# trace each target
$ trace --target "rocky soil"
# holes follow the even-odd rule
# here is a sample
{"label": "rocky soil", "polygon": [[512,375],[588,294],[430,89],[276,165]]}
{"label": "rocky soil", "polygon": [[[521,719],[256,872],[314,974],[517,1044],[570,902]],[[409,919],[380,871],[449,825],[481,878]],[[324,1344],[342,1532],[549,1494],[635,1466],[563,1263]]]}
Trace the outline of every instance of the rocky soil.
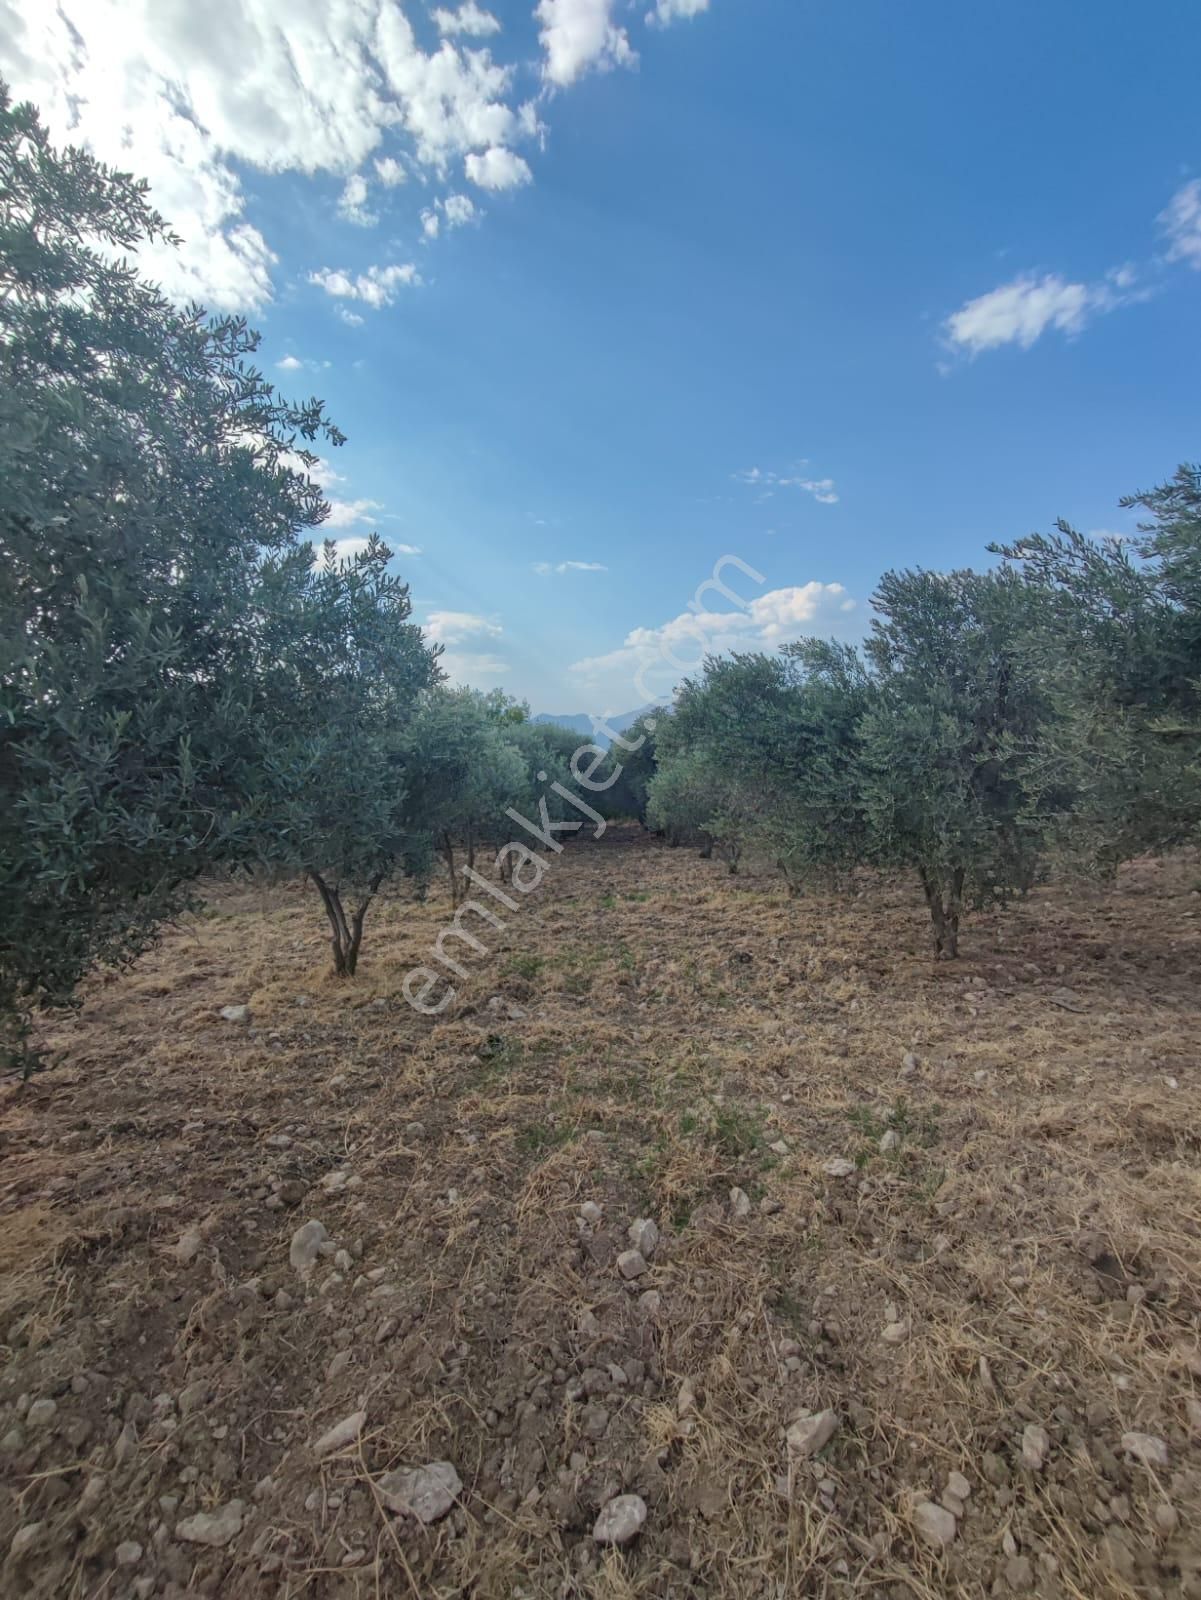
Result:
{"label": "rocky soil", "polygon": [[1201,1174],[1201,900],[1195,861],[1140,864],[1107,890],[1040,889],[1024,906],[971,924],[960,963],[933,966],[912,886],[864,879],[850,897],[789,900],[766,869],[741,875],[620,829],[564,853],[439,1018],[413,1013],[399,987],[449,912],[444,899],[388,901],[370,924],[358,981],[328,976],[317,908],[300,885],[260,894],[226,889],[130,974],[93,984],[81,1012],[45,1024],[57,1066],[0,1101],[0,1593],[34,1596],[588,1597],[1005,1596],[1201,1597]]}

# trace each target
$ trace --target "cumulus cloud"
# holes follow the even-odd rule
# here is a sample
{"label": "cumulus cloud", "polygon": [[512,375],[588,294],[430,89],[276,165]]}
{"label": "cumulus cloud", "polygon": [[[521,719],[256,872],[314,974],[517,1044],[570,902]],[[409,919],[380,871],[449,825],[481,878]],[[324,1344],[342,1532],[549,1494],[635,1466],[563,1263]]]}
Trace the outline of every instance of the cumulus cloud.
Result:
{"label": "cumulus cloud", "polygon": [[487,689],[504,680],[510,671],[508,662],[494,653],[447,650],[439,659],[439,664],[452,685]]}
{"label": "cumulus cloud", "polygon": [[[529,133],[529,117],[507,103],[513,70],[493,60],[488,48],[461,48],[446,37],[431,51],[422,49],[398,0],[301,0],[282,10],[276,0],[211,0],[204,10],[143,0],[0,0],[0,69],[17,94],[37,102],[54,139],[88,145],[101,159],[149,178],[153,201],[186,241],[182,252],[148,246],[139,264],[176,299],[196,298],[217,310],[259,310],[271,300],[276,254],[251,220],[240,174],[246,170],[336,175],[345,181],[339,213],[353,223],[369,222],[364,164],[369,162],[385,187],[404,181],[401,156],[437,175],[473,152],[495,187],[528,181],[528,167],[505,147]],[[492,31],[481,8],[467,3],[454,14],[464,32]]]}
{"label": "cumulus cloud", "polygon": [[432,13],[433,20],[440,33],[447,35],[463,34],[478,37],[485,37],[501,32],[501,24],[495,16],[480,7],[475,0],[468,0],[455,11],[444,8],[436,8]]}
{"label": "cumulus cloud", "polygon": [[372,265],[364,273],[353,274],[340,269],[323,268],[309,274],[309,281],[324,289],[329,296],[359,300],[375,310],[394,302],[398,287],[419,285],[422,281],[413,263],[383,267]]}
{"label": "cumulus cloud", "polygon": [[972,355],[1013,343],[1027,350],[1047,331],[1053,329],[1072,335],[1080,332],[1097,313],[1111,308],[1112,297],[1104,286],[1067,281],[1055,273],[1042,277],[1022,276],[968,302],[946,320],[944,331],[949,344]]}
{"label": "cumulus cloud", "polygon": [[366,178],[361,174],[353,174],[346,181],[338,203],[338,212],[341,217],[357,226],[367,227],[374,226],[379,220],[378,215],[367,208],[368,186]]}
{"label": "cumulus cloud", "polygon": [[816,479],[802,475],[786,475],[753,467],[733,474],[737,481],[760,488],[767,497],[778,488],[796,488],[810,495],[821,504],[838,504],[839,498],[833,479],[827,478]]}
{"label": "cumulus cloud", "polygon": [[539,575],[564,574],[572,572],[608,572],[607,566],[601,563],[575,560],[565,560],[557,563],[542,561],[533,564],[533,571]]}
{"label": "cumulus cloud", "polygon": [[1180,261],[1197,270],[1201,270],[1201,179],[1194,179],[1179,189],[1157,221],[1168,242],[1168,261]]}
{"label": "cumulus cloud", "polygon": [[469,197],[459,194],[450,194],[440,205],[447,225],[453,228],[463,226],[472,221],[477,214],[476,206]]}
{"label": "cumulus cloud", "polygon": [[653,10],[647,13],[647,20],[650,24],[665,27],[674,21],[691,19],[708,10],[710,0],[657,0]]}
{"label": "cumulus cloud", "polygon": [[633,65],[638,59],[625,30],[613,21],[615,0],[539,0],[535,14],[540,24],[540,40],[545,53],[544,76],[549,83],[560,88],[569,86],[590,69],[604,70],[619,65]]}
{"label": "cumulus cloud", "polygon": [[374,166],[378,179],[384,186],[390,188],[395,187],[407,181],[407,173],[403,165],[393,157],[389,156],[375,159]]}
{"label": "cumulus cloud", "polygon": [[469,640],[490,637],[499,637],[503,632],[501,625],[481,615],[468,612],[436,609],[431,611],[423,626],[426,633],[432,641],[448,645],[456,645]]}
{"label": "cumulus cloud", "polygon": [[374,520],[375,514],[383,509],[382,503],[366,498],[351,500],[342,500],[335,498],[329,498],[330,514],[323,526],[331,528],[341,528],[350,527]]}
{"label": "cumulus cloud", "polygon": [[465,169],[468,179],[479,187],[490,190],[506,190],[524,185],[532,181],[532,172],[527,162],[513,151],[502,146],[491,146],[483,154],[469,153],[465,161]]}
{"label": "cumulus cloud", "polygon": [[643,701],[666,698],[683,678],[698,670],[705,657],[737,650],[773,650],[790,640],[834,627],[856,604],[841,584],[814,582],[769,591],[734,611],[688,610],[660,626],[634,628],[615,651],[574,662],[568,669],[582,691],[609,703],[630,703],[631,692]]}
{"label": "cumulus cloud", "polygon": [[288,354],[276,363],[277,370],[288,372],[303,370],[304,363],[299,359],[293,355]]}

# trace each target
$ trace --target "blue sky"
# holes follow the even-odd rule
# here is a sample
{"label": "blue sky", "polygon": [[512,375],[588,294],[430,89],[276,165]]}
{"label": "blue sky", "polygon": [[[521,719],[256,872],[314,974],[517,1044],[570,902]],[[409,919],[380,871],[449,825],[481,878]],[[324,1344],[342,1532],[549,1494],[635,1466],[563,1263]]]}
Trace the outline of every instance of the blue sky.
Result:
{"label": "blue sky", "polygon": [[634,676],[675,635],[698,586],[727,553],[764,576],[738,585],[753,606],[706,634],[716,647],[772,646],[803,631],[861,635],[878,575],[890,565],[984,564],[986,542],[1045,527],[1061,513],[1086,530],[1130,531],[1116,500],[1199,457],[1198,331],[1201,326],[1201,12],[1194,3],[842,4],[770,0],[502,0],[441,8],[386,0],[224,0],[195,14],[143,0],[0,0],[0,72],[43,107],[52,128],[150,176],[159,205],[189,238],[184,262],[147,261],[171,291],[247,312],[264,333],[263,364],[287,391],[320,394],[351,441],[329,461],[339,540],[381,531],[411,582],[416,608],[464,681],[507,687],[541,710],[623,710],[641,702]]}

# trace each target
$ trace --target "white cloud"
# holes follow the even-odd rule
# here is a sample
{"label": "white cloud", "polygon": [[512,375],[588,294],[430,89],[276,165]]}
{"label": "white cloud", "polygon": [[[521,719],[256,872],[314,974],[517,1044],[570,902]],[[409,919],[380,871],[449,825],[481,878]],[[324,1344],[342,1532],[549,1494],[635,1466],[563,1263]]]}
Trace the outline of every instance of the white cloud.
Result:
{"label": "white cloud", "polygon": [[[18,96],[36,101],[55,141],[85,143],[103,160],[149,178],[153,201],[186,242],[182,252],[148,246],[139,263],[176,299],[198,298],[216,310],[259,310],[270,301],[276,255],[249,216],[243,171],[329,173],[348,181],[341,210],[351,221],[367,221],[362,165],[374,158],[381,183],[392,185],[405,177],[399,157],[442,174],[452,160],[503,148],[529,131],[526,118],[507,103],[512,69],[493,61],[487,48],[461,49],[447,39],[426,53],[396,0],[301,0],[282,10],[276,0],[212,0],[203,10],[151,0],[0,0],[0,69]],[[467,4],[458,14],[473,26],[485,13]],[[384,139],[404,142],[404,150],[382,155]]]}
{"label": "white cloud", "polygon": [[[360,537],[354,537],[330,541],[334,545],[335,559],[340,562],[352,562],[356,556],[365,552],[369,546],[369,539]],[[314,547],[314,565],[324,565],[324,541]]]}
{"label": "white cloud", "polygon": [[691,19],[708,10],[710,0],[657,0],[654,9],[647,13],[647,21],[653,25],[665,27],[674,21]]}
{"label": "white cloud", "polygon": [[440,33],[447,35],[463,34],[479,37],[485,37],[501,32],[501,24],[495,16],[480,7],[475,0],[468,0],[455,11],[437,7],[432,13],[433,20]]}
{"label": "white cloud", "polygon": [[276,363],[277,369],[282,371],[289,372],[301,370],[305,364],[295,356],[289,354]]}
{"label": "white cloud", "polygon": [[440,203],[446,223],[450,227],[459,227],[471,222],[477,215],[476,207],[469,197],[459,194],[452,194]]}
{"label": "white cloud", "polygon": [[466,612],[435,609],[431,611],[423,627],[430,640],[448,645],[456,645],[466,640],[482,637],[498,637],[504,632],[500,625],[480,615]]}
{"label": "white cloud", "polygon": [[447,650],[439,659],[439,664],[446,673],[452,685],[480,688],[490,687],[502,680],[509,674],[509,663],[493,653]]}
{"label": "white cloud", "polygon": [[856,604],[841,584],[814,582],[772,590],[746,603],[742,610],[685,612],[658,627],[632,629],[618,649],[573,663],[568,670],[581,688],[610,703],[631,703],[631,693],[645,700],[667,697],[683,678],[697,671],[706,655],[718,655],[735,650],[772,650],[793,639],[832,628]]}
{"label": "white cloud", "polygon": [[347,179],[338,202],[338,212],[343,219],[358,226],[367,227],[373,226],[379,222],[378,214],[367,209],[368,186],[366,178],[361,174],[353,174]]}
{"label": "white cloud", "polygon": [[427,239],[437,239],[440,229],[440,218],[436,211],[427,209],[421,213],[421,218],[423,233]]}
{"label": "white cloud", "polygon": [[1179,189],[1157,220],[1169,242],[1168,261],[1182,261],[1197,270],[1201,270],[1201,179],[1194,179]]}
{"label": "white cloud", "polygon": [[527,162],[513,151],[501,146],[492,146],[481,155],[473,153],[466,155],[465,169],[468,179],[483,188],[491,190],[505,190],[521,186],[532,181],[532,172]]}
{"label": "white cloud", "polygon": [[335,308],[340,319],[349,326],[356,327],[362,326],[365,320],[361,315],[343,306]]}
{"label": "white cloud", "polygon": [[374,165],[377,175],[381,183],[386,187],[395,187],[407,181],[407,174],[405,169],[399,161],[392,157],[384,157],[375,159]]}
{"label": "white cloud", "polygon": [[382,503],[367,498],[345,501],[329,497],[330,515],[323,526],[334,528],[352,527],[361,523],[374,520],[374,514],[383,509]]}
{"label": "white cloud", "polygon": [[556,563],[541,561],[533,564],[533,569],[538,575],[563,574],[574,572],[608,572],[607,566],[598,562],[589,562],[574,560],[566,560]]}
{"label": "white cloud", "polygon": [[363,273],[352,275],[345,270],[324,268],[309,274],[309,281],[323,288],[327,294],[335,297],[356,299],[376,309],[392,303],[398,287],[419,285],[421,280],[415,266],[411,263],[400,266],[371,266]]}
{"label": "white cloud", "polygon": [[616,65],[632,65],[638,60],[626,32],[613,21],[614,0],[539,0],[535,14],[540,24],[540,39],[546,56],[543,71],[548,82],[558,87],[567,87],[592,68],[604,70]]}
{"label": "white cloud", "polygon": [[389,547],[395,555],[414,557],[420,556],[423,552],[423,548],[418,546],[405,543],[393,543],[389,542]]}
{"label": "white cloud", "polygon": [[1024,275],[967,303],[945,321],[945,333],[950,344],[973,355],[1014,342],[1028,350],[1049,328],[1072,334],[1080,332],[1094,313],[1107,308],[1095,289],[1081,283],[1071,283],[1052,273],[1040,279]]}
{"label": "white cloud", "polygon": [[752,467],[733,474],[736,480],[745,484],[758,487],[765,491],[763,498],[769,498],[776,488],[796,488],[810,495],[821,504],[837,504],[840,498],[836,490],[834,480],[827,478],[816,479],[801,475],[785,475]]}

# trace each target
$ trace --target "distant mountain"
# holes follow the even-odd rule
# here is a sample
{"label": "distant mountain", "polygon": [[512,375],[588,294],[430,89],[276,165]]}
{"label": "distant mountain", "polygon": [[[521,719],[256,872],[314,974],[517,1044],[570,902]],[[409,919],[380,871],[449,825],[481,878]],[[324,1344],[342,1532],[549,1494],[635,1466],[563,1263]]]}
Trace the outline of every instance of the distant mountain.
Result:
{"label": "distant mountain", "polygon": [[[564,727],[580,735],[582,739],[590,739],[602,748],[608,748],[610,741],[603,733],[598,732],[594,738],[592,719],[588,713],[555,714],[540,713],[530,717],[532,722],[542,724],[552,724]],[[619,734],[624,733],[650,706],[645,706],[636,710],[611,716],[604,719],[608,726]]]}

